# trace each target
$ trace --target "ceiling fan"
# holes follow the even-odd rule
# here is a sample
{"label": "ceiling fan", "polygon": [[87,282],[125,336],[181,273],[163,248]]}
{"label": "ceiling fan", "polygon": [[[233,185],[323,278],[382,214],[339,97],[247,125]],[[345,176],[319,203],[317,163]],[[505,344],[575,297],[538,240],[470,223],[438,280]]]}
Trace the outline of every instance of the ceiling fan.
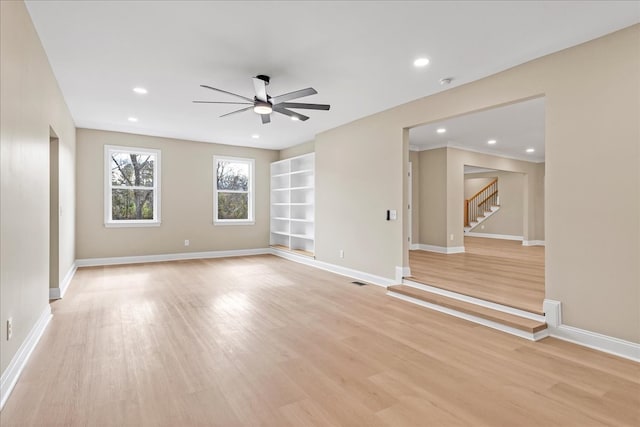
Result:
{"label": "ceiling fan", "polygon": [[287,102],[291,100],[315,94],[317,94],[316,90],[312,88],[308,88],[273,97],[268,94],[266,88],[270,81],[270,77],[265,75],[257,75],[253,80],[255,95],[253,99],[240,95],[206,85],[200,85],[201,87],[234,96],[246,102],[192,101],[196,103],[229,104],[242,105],[248,105],[248,106],[225,114],[219,117],[223,117],[253,109],[254,112],[260,115],[263,124],[271,123],[270,114],[274,111],[290,117],[293,120],[307,121],[309,117],[289,109],[297,109],[329,110],[331,105],[323,104],[297,103]]}

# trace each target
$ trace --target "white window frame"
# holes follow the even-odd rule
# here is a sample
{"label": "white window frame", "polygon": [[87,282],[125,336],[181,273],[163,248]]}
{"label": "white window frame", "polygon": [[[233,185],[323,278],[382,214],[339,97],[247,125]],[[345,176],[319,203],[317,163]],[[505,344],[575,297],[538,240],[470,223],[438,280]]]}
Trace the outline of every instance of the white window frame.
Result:
{"label": "white window frame", "polygon": [[[254,225],[255,223],[254,209],[255,201],[255,194],[254,190],[255,186],[255,159],[224,156],[213,155],[213,200],[213,221],[214,225]],[[249,182],[248,191],[240,191],[220,190],[224,193],[248,193],[248,219],[218,219],[218,194],[219,190],[217,188],[217,166],[219,161],[227,161],[245,163],[249,165]]]}
{"label": "white window frame", "polygon": [[[160,226],[161,222],[160,202],[161,196],[161,151],[156,149],[108,145],[104,145],[104,219],[105,227],[139,227]],[[131,187],[127,186],[117,187],[112,187],[111,166],[112,158],[111,153],[121,153],[151,155],[156,156],[156,160],[154,163],[154,187]],[[112,191],[114,188],[139,189],[154,190],[153,205],[154,219],[150,220],[112,220]]]}

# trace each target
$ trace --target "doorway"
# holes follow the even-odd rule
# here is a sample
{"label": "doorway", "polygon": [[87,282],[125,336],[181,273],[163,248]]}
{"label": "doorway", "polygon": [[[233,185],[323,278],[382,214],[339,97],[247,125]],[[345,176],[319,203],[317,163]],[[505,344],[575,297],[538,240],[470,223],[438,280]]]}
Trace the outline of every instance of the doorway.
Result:
{"label": "doorway", "polygon": [[[410,280],[541,314],[544,297],[544,143],[545,105],[544,98],[536,98],[416,127],[409,130],[410,161],[415,175],[412,216],[414,232],[409,252]],[[474,221],[465,217],[465,177],[474,172],[477,179],[475,187],[469,183],[467,192],[477,192],[494,183],[479,203],[489,200],[489,205],[479,207]]]}
{"label": "doorway", "polygon": [[50,127],[49,170],[49,192],[50,196],[49,205],[49,220],[50,224],[49,231],[49,288],[59,288],[59,219],[60,215],[59,200],[59,139],[53,129]]}

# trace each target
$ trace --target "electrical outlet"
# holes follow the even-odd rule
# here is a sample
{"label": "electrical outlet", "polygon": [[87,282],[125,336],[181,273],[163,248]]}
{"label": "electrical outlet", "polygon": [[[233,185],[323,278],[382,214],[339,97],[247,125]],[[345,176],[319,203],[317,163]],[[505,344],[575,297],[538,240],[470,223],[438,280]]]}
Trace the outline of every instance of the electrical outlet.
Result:
{"label": "electrical outlet", "polygon": [[486,227],[483,225],[482,224],[480,228],[483,229]]}
{"label": "electrical outlet", "polygon": [[7,340],[10,340],[12,336],[12,318],[8,318],[10,319],[7,319],[7,323],[6,332]]}
{"label": "electrical outlet", "polygon": [[190,241],[187,239],[185,240],[184,241],[184,246],[188,246],[190,245]]}
{"label": "electrical outlet", "polygon": [[450,240],[453,241],[454,239],[454,234],[450,234]]}
{"label": "electrical outlet", "polygon": [[340,258],[344,258],[344,250],[341,249],[339,252],[339,254]]}

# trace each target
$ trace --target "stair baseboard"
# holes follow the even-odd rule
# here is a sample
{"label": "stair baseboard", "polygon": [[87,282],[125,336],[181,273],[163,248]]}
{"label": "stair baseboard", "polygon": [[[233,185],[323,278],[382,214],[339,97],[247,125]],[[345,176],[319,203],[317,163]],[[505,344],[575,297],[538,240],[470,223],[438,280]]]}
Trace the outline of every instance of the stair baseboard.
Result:
{"label": "stair baseboard", "polygon": [[458,299],[449,297],[407,285],[395,285],[387,287],[387,295],[431,309],[505,332],[534,341],[539,340],[548,336],[547,324],[539,316],[532,313],[526,317]]}

